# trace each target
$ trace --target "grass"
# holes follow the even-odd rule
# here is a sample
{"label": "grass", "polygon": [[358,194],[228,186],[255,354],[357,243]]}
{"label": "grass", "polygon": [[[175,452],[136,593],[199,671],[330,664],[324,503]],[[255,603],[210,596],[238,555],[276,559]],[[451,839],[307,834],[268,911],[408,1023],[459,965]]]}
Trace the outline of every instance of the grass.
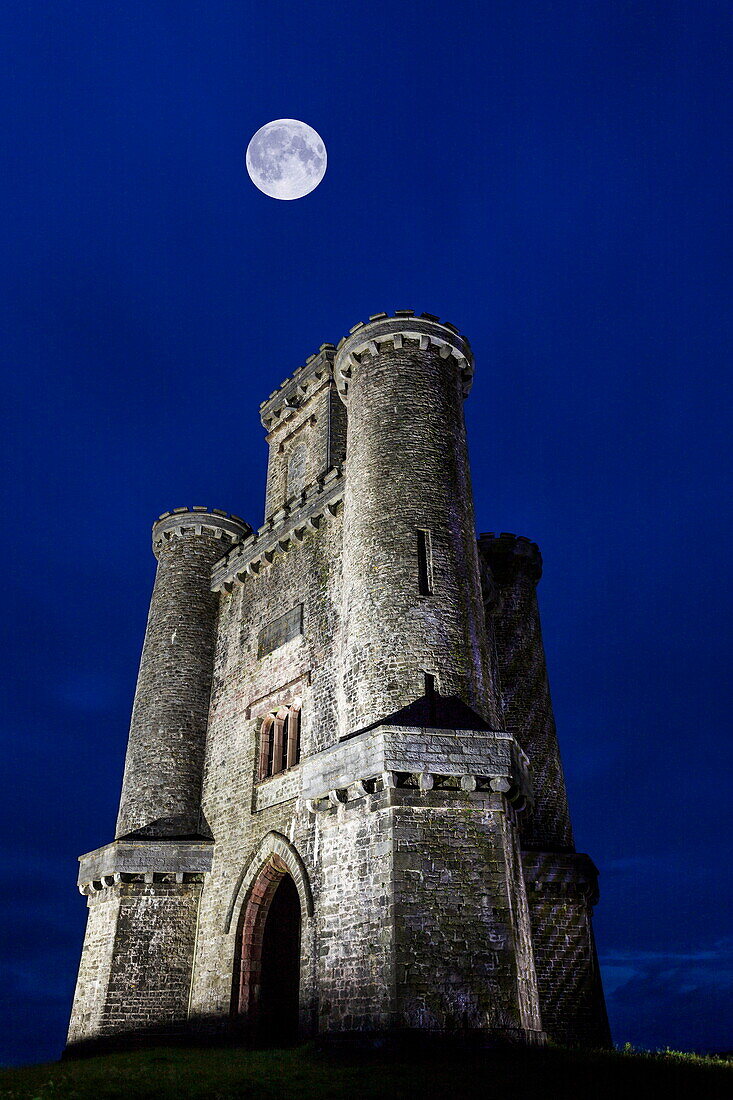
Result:
{"label": "grass", "polygon": [[516,1048],[449,1056],[398,1056],[319,1053],[312,1045],[280,1050],[165,1048],[0,1070],[0,1097],[15,1100],[46,1100],[77,1097],[177,1100],[186,1097],[226,1100],[237,1098],[320,1100],[387,1100],[394,1098],[497,1100],[563,1100],[574,1097],[588,1097],[592,1100],[629,1100],[636,1097],[687,1098],[698,1100],[733,1097],[733,1062],[670,1051],[654,1054],[627,1050],[619,1052],[573,1051],[560,1048],[528,1049]]}

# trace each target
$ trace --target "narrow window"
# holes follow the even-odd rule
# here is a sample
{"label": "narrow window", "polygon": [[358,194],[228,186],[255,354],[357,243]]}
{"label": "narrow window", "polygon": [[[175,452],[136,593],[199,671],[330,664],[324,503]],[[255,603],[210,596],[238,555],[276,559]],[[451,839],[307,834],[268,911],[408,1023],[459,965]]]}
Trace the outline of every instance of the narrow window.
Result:
{"label": "narrow window", "polygon": [[276,714],[274,723],[272,768],[269,774],[273,775],[278,773],[283,770],[283,754],[285,746],[285,725],[287,720],[288,712],[287,708],[282,707]]}
{"label": "narrow window", "polygon": [[425,691],[425,696],[427,707],[428,719],[432,724],[435,720],[436,708],[436,695],[437,695],[434,675],[426,672],[424,673]]}
{"label": "narrow window", "polygon": [[419,593],[422,595],[432,595],[432,587],[430,579],[430,553],[429,532],[425,530],[417,529],[417,553]]}
{"label": "narrow window", "polygon": [[298,764],[300,757],[300,730],[301,700],[297,697],[290,705],[286,704],[267,716],[262,724],[260,732],[260,744],[258,764],[258,778],[260,782]]}
{"label": "narrow window", "polygon": [[262,724],[260,735],[260,749],[258,773],[260,781],[266,778],[271,774],[272,748],[272,733],[274,721],[274,715],[268,715]]}
{"label": "narrow window", "polygon": [[288,727],[286,767],[291,767],[299,762],[301,699],[295,699],[289,713]]}
{"label": "narrow window", "polygon": [[289,710],[284,720],[283,731],[283,740],[282,751],[279,763],[280,765],[279,770],[282,771],[288,767],[288,748],[290,733],[291,717],[291,713]]}

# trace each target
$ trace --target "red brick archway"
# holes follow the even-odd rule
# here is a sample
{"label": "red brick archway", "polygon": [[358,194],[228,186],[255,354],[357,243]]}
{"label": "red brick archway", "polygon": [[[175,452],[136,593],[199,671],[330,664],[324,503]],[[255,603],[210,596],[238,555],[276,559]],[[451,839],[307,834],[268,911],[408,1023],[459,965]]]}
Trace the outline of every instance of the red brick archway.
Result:
{"label": "red brick archway", "polygon": [[[262,1017],[263,985],[263,948],[267,923],[274,897],[285,876],[289,874],[287,866],[279,856],[273,853],[268,858],[254,881],[241,911],[238,928],[232,1003],[232,1011],[249,1037],[270,1040],[278,1036],[262,1036],[261,1029],[266,1022]],[[298,926],[300,923],[300,908],[295,887],[291,878],[288,883],[295,897],[298,911]],[[298,957],[292,961],[297,970],[293,980],[297,983]]]}

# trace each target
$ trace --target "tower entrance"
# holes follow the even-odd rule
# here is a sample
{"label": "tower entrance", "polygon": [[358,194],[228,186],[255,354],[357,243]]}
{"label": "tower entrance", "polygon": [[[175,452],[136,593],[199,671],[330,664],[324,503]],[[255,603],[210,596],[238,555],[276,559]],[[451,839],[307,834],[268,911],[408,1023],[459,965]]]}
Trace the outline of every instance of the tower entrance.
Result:
{"label": "tower entrance", "polygon": [[283,862],[273,854],[258,876],[243,909],[238,939],[238,969],[233,1008],[244,1025],[249,1038],[259,1044],[277,1046],[293,1042],[298,1034],[301,908],[297,889]]}
{"label": "tower entrance", "polygon": [[275,1045],[294,1041],[297,1035],[298,1013],[300,945],[300,904],[296,888],[290,875],[285,874],[277,887],[266,918],[262,945],[261,980],[258,1027],[259,1037],[262,1042]]}

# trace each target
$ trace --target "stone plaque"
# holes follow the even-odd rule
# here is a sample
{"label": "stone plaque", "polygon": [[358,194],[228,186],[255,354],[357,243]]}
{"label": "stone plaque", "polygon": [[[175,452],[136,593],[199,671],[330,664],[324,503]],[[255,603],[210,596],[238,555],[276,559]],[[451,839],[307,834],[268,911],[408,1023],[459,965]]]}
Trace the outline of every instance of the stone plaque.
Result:
{"label": "stone plaque", "polygon": [[258,658],[261,658],[302,633],[303,604],[298,604],[293,608],[265,626],[260,630],[258,649]]}
{"label": "stone plaque", "polygon": [[307,451],[306,447],[304,443],[300,443],[294,447],[291,453],[288,464],[287,481],[287,491],[288,497],[300,494],[305,487],[306,477]]}

